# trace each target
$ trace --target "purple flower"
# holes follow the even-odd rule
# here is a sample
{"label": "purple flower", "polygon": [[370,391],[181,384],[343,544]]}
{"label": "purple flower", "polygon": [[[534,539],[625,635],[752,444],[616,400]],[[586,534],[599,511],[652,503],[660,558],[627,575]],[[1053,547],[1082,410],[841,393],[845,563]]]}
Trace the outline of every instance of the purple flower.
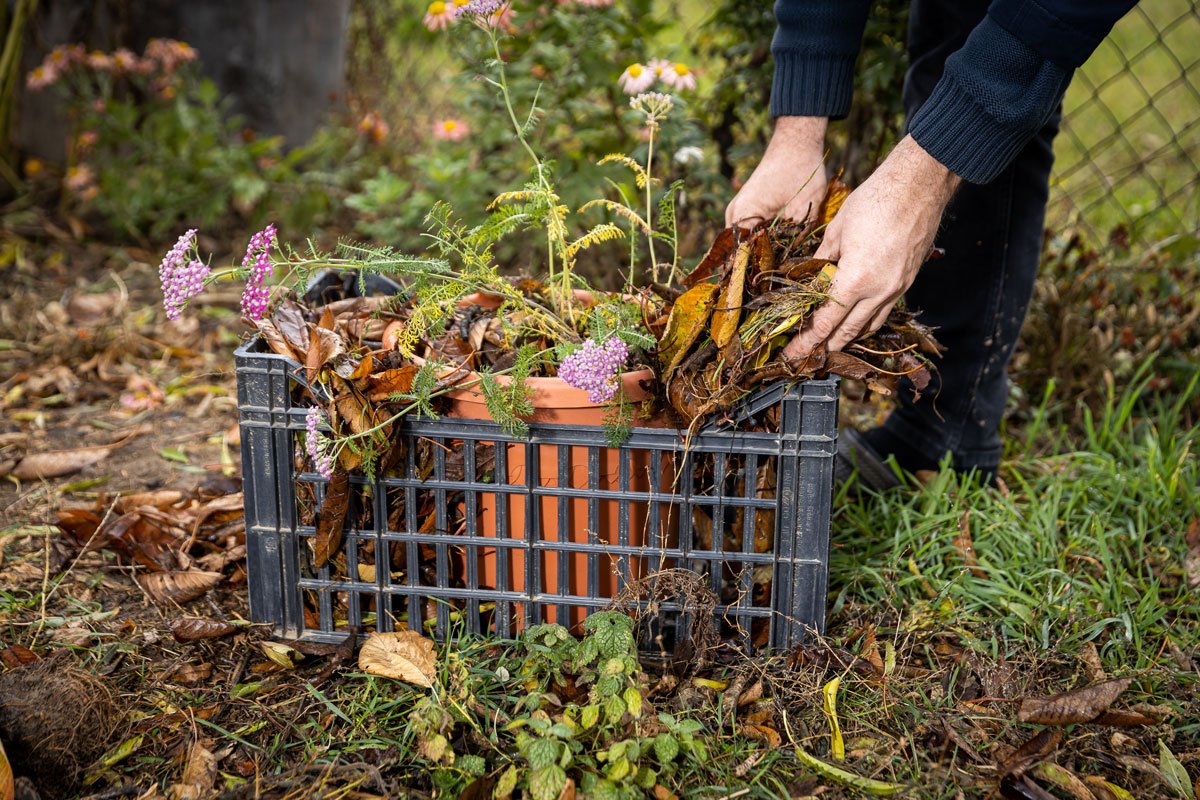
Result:
{"label": "purple flower", "polygon": [[473,15],[481,17],[486,17],[500,10],[508,0],[471,0],[466,4],[455,9],[456,16]]}
{"label": "purple flower", "polygon": [[314,406],[309,408],[306,418],[306,432],[305,445],[307,453],[313,462],[314,468],[325,480],[331,479],[333,472],[333,461],[328,449],[328,441],[318,429],[325,422],[320,407]]}
{"label": "purple flower", "polygon": [[210,267],[197,258],[188,260],[188,256],[194,245],[197,230],[191,229],[182,235],[164,257],[159,268],[159,273],[163,295],[163,302],[167,318],[175,321],[179,318],[187,301],[204,290]]}
{"label": "purple flower", "polygon": [[601,345],[591,338],[585,341],[581,347],[562,360],[558,375],[570,386],[587,391],[589,401],[596,404],[608,403],[615,397],[618,387],[618,377],[629,355],[628,345],[620,338],[612,336]]}
{"label": "purple flower", "polygon": [[259,320],[266,313],[269,301],[269,290],[266,286],[273,269],[270,259],[270,250],[276,238],[276,227],[270,223],[266,228],[255,234],[250,241],[242,265],[249,273],[241,301],[242,312],[250,320]]}

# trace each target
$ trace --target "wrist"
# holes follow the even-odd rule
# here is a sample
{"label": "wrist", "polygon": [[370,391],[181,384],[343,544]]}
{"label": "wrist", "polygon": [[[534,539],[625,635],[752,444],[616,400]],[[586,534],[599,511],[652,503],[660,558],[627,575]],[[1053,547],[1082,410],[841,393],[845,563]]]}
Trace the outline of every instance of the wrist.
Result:
{"label": "wrist", "polygon": [[906,135],[895,147],[887,160],[892,163],[905,175],[907,180],[947,202],[957,189],[963,179],[926,151],[911,135]]}
{"label": "wrist", "polygon": [[828,117],[785,116],[777,118],[771,140],[767,149],[767,156],[774,151],[785,152],[793,157],[797,154],[815,155],[818,160],[823,157],[825,137],[828,125]]}

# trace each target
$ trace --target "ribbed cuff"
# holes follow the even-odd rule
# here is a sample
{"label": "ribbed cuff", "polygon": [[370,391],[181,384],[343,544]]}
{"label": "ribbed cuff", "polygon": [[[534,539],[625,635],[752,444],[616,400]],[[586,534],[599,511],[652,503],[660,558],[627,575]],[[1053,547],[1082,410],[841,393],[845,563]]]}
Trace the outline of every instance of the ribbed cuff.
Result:
{"label": "ribbed cuff", "polygon": [[775,66],[770,103],[771,117],[792,116],[811,116],[837,119],[844,118],[850,110],[853,93],[855,55],[840,56],[812,54],[797,50],[773,50]]}
{"label": "ribbed cuff", "polygon": [[987,113],[974,97],[948,75],[943,75],[931,95],[911,119],[908,131],[917,143],[939,162],[968,182],[980,184],[988,183],[1007,167],[1031,136],[1030,131],[1005,125]]}

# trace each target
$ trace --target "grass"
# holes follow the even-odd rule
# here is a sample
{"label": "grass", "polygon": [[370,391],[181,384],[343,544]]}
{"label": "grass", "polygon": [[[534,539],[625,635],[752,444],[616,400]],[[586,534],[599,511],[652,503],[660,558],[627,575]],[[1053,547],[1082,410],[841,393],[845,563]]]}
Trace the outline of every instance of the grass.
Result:
{"label": "grass", "polygon": [[[1015,698],[1061,691],[1091,682],[1081,664],[1092,647],[1108,675],[1136,678],[1117,706],[1151,704],[1165,717],[1160,725],[1121,733],[1153,755],[1159,738],[1194,761],[1200,754],[1200,674],[1181,663],[1200,649],[1200,602],[1184,576],[1185,532],[1200,511],[1200,467],[1194,450],[1200,430],[1181,425],[1181,408],[1197,387],[1195,383],[1178,399],[1138,415],[1138,390],[1110,400],[1101,413],[1080,418],[1083,439],[1044,430],[1053,415],[1045,402],[1005,461],[1003,491],[988,490],[944,471],[923,487],[852,498],[844,490],[836,503],[832,604],[828,651],[869,656],[863,630],[894,654],[898,666],[886,679],[827,663],[799,671],[776,658],[708,665],[702,673],[736,690],[739,675],[765,678],[775,711],[763,723],[785,738],[770,748],[746,733],[744,716],[756,703],[732,715],[720,705],[724,692],[685,691],[688,679],[668,692],[656,692],[654,679],[638,679],[649,707],[701,722],[710,758],[690,758],[660,783],[679,796],[702,798],[806,796],[827,783],[826,798],[859,796],[844,785],[815,777],[793,755],[795,745],[831,762],[829,730],[819,687],[840,674],[839,716],[849,754],[842,766],[853,774],[903,784],[912,798],[988,797],[996,785],[998,763],[1039,729],[1015,721]],[[382,762],[395,786],[424,785],[432,768],[435,784],[461,792],[474,777],[417,755],[427,734],[414,722],[430,695],[426,690],[366,675],[350,675],[322,689],[309,688],[282,707],[264,705],[259,713],[274,723],[283,715],[293,721],[260,741],[265,763],[282,770],[298,762]],[[555,690],[546,673],[524,671],[517,643],[469,640],[440,649],[437,703],[454,720],[446,734],[460,753],[484,756],[493,779],[510,763],[523,764],[507,719],[520,717],[530,694]],[[1103,729],[1074,726],[1054,759],[1078,777],[1097,774],[1146,798],[1163,789],[1153,780],[1125,769],[1104,743]],[[653,736],[659,728],[649,712],[640,723],[612,727],[609,739],[582,746],[575,758],[589,758],[625,735]],[[964,513],[968,511],[974,563],[963,544]],[[556,720],[566,695],[541,707]],[[946,745],[943,725],[968,745]],[[978,763],[965,754],[968,746],[983,754]],[[629,798],[643,796],[625,783]]]}

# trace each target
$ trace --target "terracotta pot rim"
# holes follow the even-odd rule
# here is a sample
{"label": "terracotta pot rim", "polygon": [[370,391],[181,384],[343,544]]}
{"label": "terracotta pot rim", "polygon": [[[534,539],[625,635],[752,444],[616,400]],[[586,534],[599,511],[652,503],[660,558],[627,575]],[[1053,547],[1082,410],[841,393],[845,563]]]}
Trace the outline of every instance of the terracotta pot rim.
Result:
{"label": "terracotta pot rim", "polygon": [[[568,385],[561,377],[532,377],[525,380],[532,393],[531,404],[538,409],[567,409],[590,408],[605,409],[614,404],[610,403],[595,404],[589,400],[587,391]],[[656,372],[651,366],[620,373],[619,380],[626,398],[632,402],[640,402],[651,397],[651,392],[642,387],[641,383],[653,380]],[[472,381],[477,380],[478,372],[474,370],[463,370],[465,374],[462,380],[470,385],[450,391],[446,396],[457,402],[478,405],[486,405],[482,393]],[[479,300],[503,299],[483,292],[477,292],[465,296],[458,301],[460,306],[476,304],[486,305]],[[574,292],[579,300],[593,301],[597,293],[577,288]],[[496,375],[495,379],[502,386],[509,386],[513,380],[508,375]],[[414,355],[411,361],[419,367],[427,363],[427,359]],[[446,365],[442,377],[453,374],[456,370],[453,365]],[[636,298],[626,295],[630,300]]]}

